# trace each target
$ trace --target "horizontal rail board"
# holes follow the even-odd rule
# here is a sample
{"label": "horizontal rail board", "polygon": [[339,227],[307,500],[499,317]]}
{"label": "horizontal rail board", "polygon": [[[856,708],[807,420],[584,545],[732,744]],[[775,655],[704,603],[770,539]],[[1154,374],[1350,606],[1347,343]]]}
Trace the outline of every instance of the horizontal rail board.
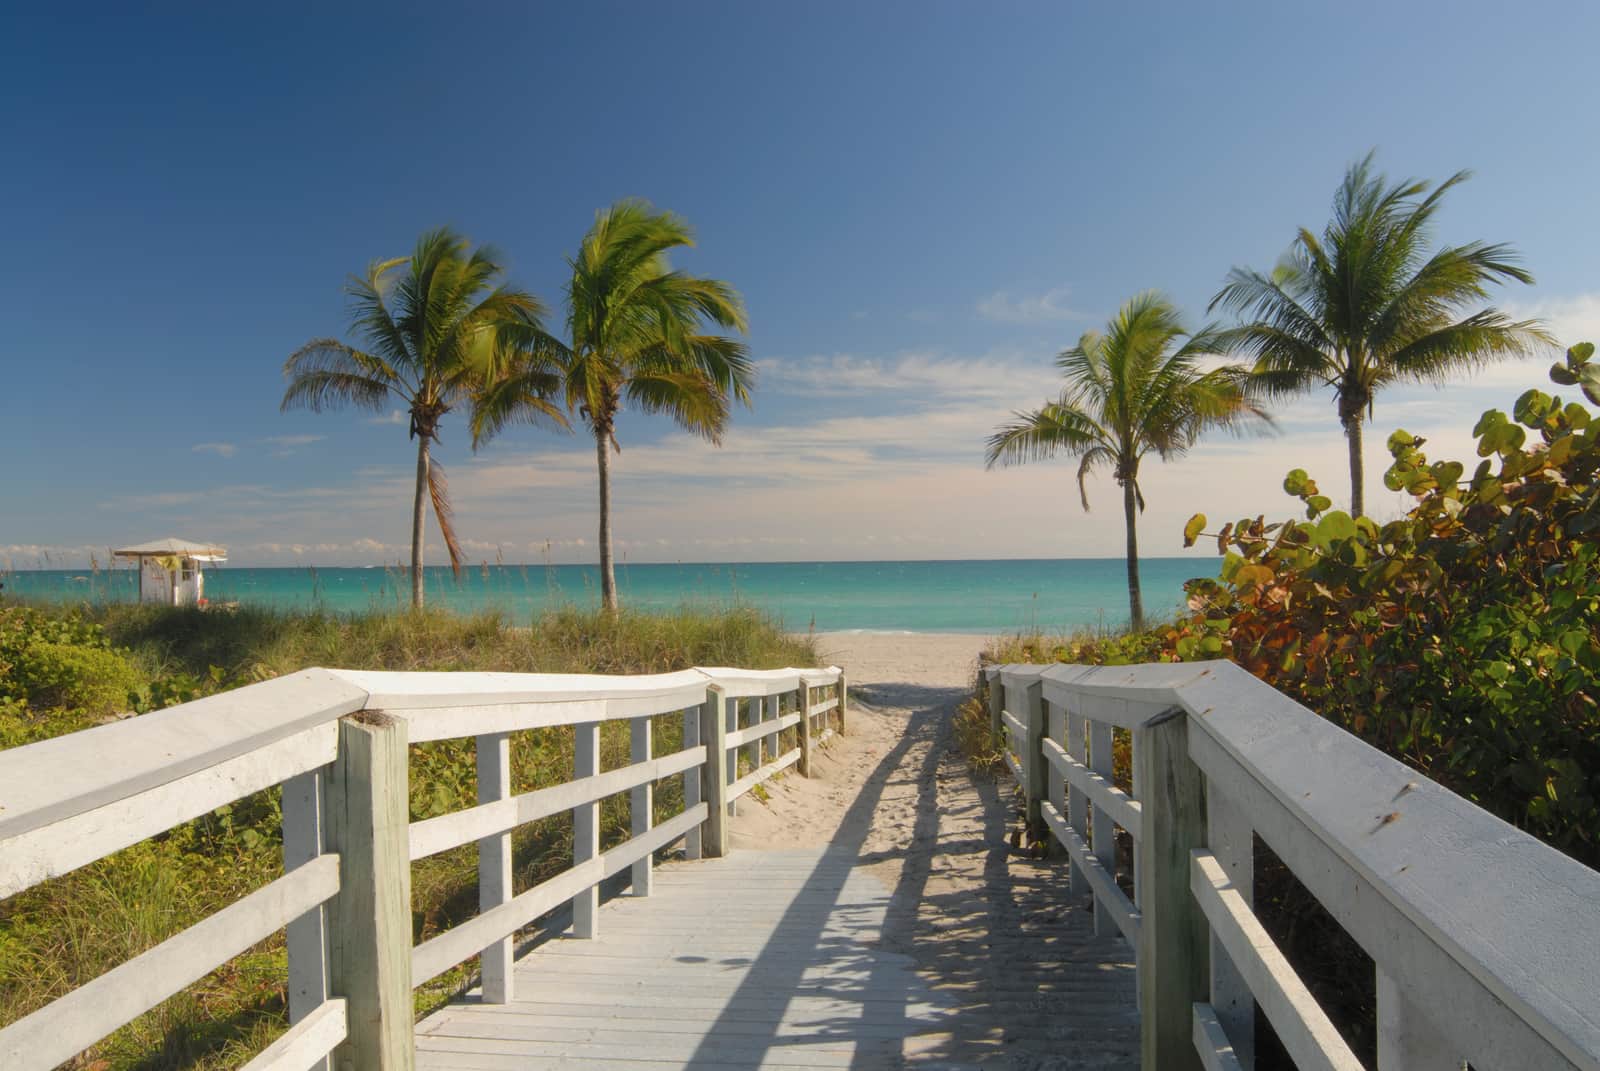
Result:
{"label": "horizontal rail board", "polygon": [[1194,1003],[1193,1008],[1193,1041],[1205,1071],[1242,1071],[1242,1067],[1213,1007],[1207,1003]]}
{"label": "horizontal rail board", "polygon": [[1075,830],[1070,827],[1058,809],[1048,801],[1042,801],[1041,815],[1087,879],[1097,900],[1104,905],[1118,929],[1136,951],[1139,947],[1142,924],[1142,915],[1116,882],[1114,876],[1105,867]]}
{"label": "horizontal rail board", "polygon": [[338,723],[331,721],[274,740],[256,749],[108,803],[0,841],[0,899],[77,868],[237,800],[334,761]]}
{"label": "horizontal rail board", "polygon": [[791,668],[778,670],[755,671],[723,667],[701,667],[696,671],[702,674],[728,698],[766,697],[796,691],[803,686],[822,687],[837,684],[840,672],[836,666],[824,670]]}
{"label": "horizontal rail board", "polygon": [[1005,764],[1015,779],[1019,782],[1023,782],[1025,779],[1021,766],[1016,757],[1008,750],[1002,752],[1002,757]]}
{"label": "horizontal rail board", "polygon": [[1087,795],[1095,805],[1136,840],[1141,839],[1142,805],[1107,779],[1071,757],[1057,742],[1044,738],[1042,748],[1045,759],[1067,782]]}
{"label": "horizontal rail board", "polygon": [[726,735],[726,746],[730,750],[747,745],[799,724],[802,719],[800,714],[792,713],[778,718],[761,721],[735,732],[731,732]]}
{"label": "horizontal rail board", "polygon": [[815,716],[829,712],[836,709],[839,704],[837,696],[808,706],[808,716]]}
{"label": "horizontal rail board", "polygon": [[802,754],[800,748],[795,748],[731,784],[727,792],[728,801],[732,801],[741,797],[757,785],[767,780],[798,762]]}
{"label": "horizontal rail board", "polygon": [[324,670],[312,669],[162,710],[0,752],[0,843],[156,788],[364,708],[367,694]]}
{"label": "horizontal rail board", "polygon": [[[412,952],[412,985],[420,985],[476,954],[492,943],[507,936],[640,858],[644,853],[630,856],[625,851],[643,837],[626,841],[600,856],[585,861],[415,947]],[[670,843],[704,821],[710,808],[701,802],[653,831],[662,840],[648,850]]]}
{"label": "horizontal rail board", "polygon": [[1024,722],[1007,710],[1002,710],[1000,716],[1002,722],[1010,733],[1012,741],[1019,745],[1027,740],[1027,728]]}
{"label": "horizontal rail board", "polygon": [[1191,890],[1211,926],[1213,936],[1222,944],[1297,1068],[1313,1071],[1363,1071],[1360,1063],[1228,877],[1220,862],[1209,852],[1193,852],[1191,859]]}
{"label": "horizontal rail board", "polygon": [[1423,1007],[1468,1060],[1478,1066],[1570,1066],[1600,1071],[1600,992],[1592,982],[1600,973],[1600,874],[1423,777],[1229,663],[1206,663],[1203,676],[1185,686],[1179,697],[1191,715],[1190,754],[1209,779],[1248,812],[1255,829],[1359,944]]}
{"label": "horizontal rail board", "polygon": [[643,834],[638,835],[602,854],[604,876],[608,878],[628,868],[634,863],[682,838],[705,821],[710,807],[704,803],[699,803]]}
{"label": "horizontal rail board", "polygon": [[339,856],[330,853],[314,859],[14,1023],[0,1030],[0,1066],[12,1071],[48,1071],[202,977],[336,894],[339,887]]}
{"label": "horizontal rail board", "polygon": [[409,856],[412,861],[511,830],[523,824],[556,814],[701,765],[706,760],[706,747],[698,746],[582,779],[461,810],[412,824],[409,833]]}
{"label": "horizontal rail board", "polygon": [[688,705],[707,682],[707,676],[694,669],[665,674],[633,675],[509,673],[501,672],[333,671],[337,676],[370,692],[368,707],[399,715],[431,708],[536,705],[574,701],[641,702],[647,706],[661,700],[671,702],[682,696]]}
{"label": "horizontal rail board", "polygon": [[240,1071],[304,1071],[325,1056],[329,1055],[348,1035],[347,1002],[341,998],[333,998],[323,1002],[246,1064]]}

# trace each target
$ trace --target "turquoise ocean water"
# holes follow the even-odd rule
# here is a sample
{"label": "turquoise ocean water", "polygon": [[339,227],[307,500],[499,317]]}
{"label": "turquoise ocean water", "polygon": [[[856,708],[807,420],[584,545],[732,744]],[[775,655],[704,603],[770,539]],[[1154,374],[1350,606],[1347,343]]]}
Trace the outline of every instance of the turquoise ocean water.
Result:
{"label": "turquoise ocean water", "polygon": [[[665,610],[684,605],[754,605],[778,616],[791,629],[998,633],[1038,628],[1049,631],[1118,626],[1127,622],[1125,566],[1120,559],[1052,559],[1044,560],[702,564],[637,564],[618,567],[618,583],[626,607]],[[409,583],[403,571],[379,568],[229,568],[207,569],[206,594],[211,601],[293,608],[321,607],[339,612],[403,608],[409,601]],[[447,568],[427,568],[428,603],[462,613],[495,608],[519,623],[554,605],[597,606],[599,574],[593,566],[470,566],[457,581]],[[135,598],[137,575],[125,568],[111,571],[29,570],[0,575],[6,593],[34,599],[85,601]],[[1186,578],[1216,574],[1216,558],[1153,558],[1142,562],[1141,575],[1147,615],[1157,616],[1178,610]]]}

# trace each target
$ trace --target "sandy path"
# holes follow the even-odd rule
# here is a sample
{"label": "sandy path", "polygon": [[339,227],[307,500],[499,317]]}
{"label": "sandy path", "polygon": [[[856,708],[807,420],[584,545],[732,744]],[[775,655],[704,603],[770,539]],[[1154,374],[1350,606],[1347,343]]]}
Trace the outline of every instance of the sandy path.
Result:
{"label": "sandy path", "polygon": [[853,706],[847,734],[828,741],[814,763],[814,778],[787,777],[772,784],[768,803],[745,802],[733,827],[733,846],[748,850],[827,846],[852,856],[894,892],[883,942],[914,957],[929,985],[962,996],[966,1010],[949,1036],[930,1037],[908,1063],[947,1062],[1017,1069],[1136,1067],[1138,1044],[1133,972],[1126,945],[1094,939],[1091,912],[1067,891],[1063,861],[1034,862],[1010,851],[1006,837],[1018,820],[1012,784],[974,779],[952,744],[949,719],[956,705],[968,696],[982,637],[823,634],[818,648],[851,676]]}

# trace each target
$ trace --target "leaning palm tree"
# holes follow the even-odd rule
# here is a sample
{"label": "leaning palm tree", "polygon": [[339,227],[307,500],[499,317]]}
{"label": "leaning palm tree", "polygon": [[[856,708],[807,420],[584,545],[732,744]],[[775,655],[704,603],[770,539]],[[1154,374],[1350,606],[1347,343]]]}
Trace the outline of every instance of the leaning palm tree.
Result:
{"label": "leaning palm tree", "polygon": [[1487,300],[1489,283],[1534,281],[1509,245],[1475,242],[1428,251],[1430,224],[1445,192],[1470,177],[1462,170],[1431,190],[1427,181],[1391,182],[1373,170],[1372,152],[1348,170],[1334,200],[1333,216],[1320,239],[1304,227],[1271,274],[1235,267],[1212,302],[1251,320],[1223,334],[1223,345],[1254,358],[1255,387],[1268,396],[1285,397],[1323,386],[1331,387],[1348,444],[1352,515],[1364,513],[1362,430],[1378,390],[1398,382],[1444,383],[1460,373],[1498,359],[1526,355],[1550,339],[1536,321],[1513,321],[1493,307],[1467,312]]}
{"label": "leaning palm tree", "polygon": [[987,440],[987,467],[1035,461],[1063,454],[1079,458],[1077,478],[1083,510],[1090,509],[1085,482],[1093,470],[1106,465],[1122,489],[1126,532],[1126,568],[1132,628],[1142,629],[1144,618],[1138,561],[1136,518],[1146,505],[1139,484],[1140,463],[1152,450],[1164,461],[1180,458],[1206,430],[1221,427],[1240,429],[1249,421],[1271,422],[1245,392],[1245,370],[1231,366],[1203,371],[1199,358],[1216,352],[1216,334],[1210,326],[1192,334],[1184,330],[1178,311],[1162,294],[1148,290],[1125,303],[1103,333],[1091,331],[1056,359],[1067,383],[1058,399],[1033,412],[1019,412]]}
{"label": "leaning palm tree", "polygon": [[[610,611],[619,607],[613,561],[610,503],[611,453],[619,450],[615,422],[626,404],[648,413],[665,413],[686,430],[719,444],[734,400],[748,405],[755,372],[743,342],[702,332],[707,323],[744,332],[746,323],[742,301],[730,284],[673,270],[667,260],[670,250],[694,244],[688,223],[668,212],[655,212],[647,202],[628,199],[601,211],[569,265],[571,276],[567,288],[568,344],[547,341],[560,363],[566,405],[580,416],[595,439],[598,468],[600,564],[603,604]],[[513,377],[487,395],[474,418],[474,437],[480,442],[508,423],[538,415],[525,402],[539,393],[535,385]]]}
{"label": "leaning palm tree", "polygon": [[[347,284],[352,332],[362,337],[362,348],[331,338],[313,339],[292,354],[283,366],[288,382],[281,409],[304,407],[314,411],[349,406],[378,411],[393,403],[409,411],[409,435],[418,442],[411,548],[412,606],[420,609],[424,602],[423,556],[426,503],[430,500],[453,565],[459,571],[462,555],[455,532],[445,473],[429,456],[443,417],[454,407],[481,398],[497,381],[516,376],[531,390],[546,359],[540,318],[545,311],[536,297],[498,282],[504,271],[496,253],[486,245],[471,251],[468,241],[446,228],[424,233],[411,256],[374,262],[363,276],[352,276]],[[546,375],[547,397],[559,381]],[[553,403],[546,403],[546,413],[561,417]]]}

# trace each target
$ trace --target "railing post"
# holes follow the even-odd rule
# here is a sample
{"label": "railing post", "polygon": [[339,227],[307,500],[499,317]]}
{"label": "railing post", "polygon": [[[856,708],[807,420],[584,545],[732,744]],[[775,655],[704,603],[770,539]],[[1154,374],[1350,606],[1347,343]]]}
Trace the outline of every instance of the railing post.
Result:
{"label": "railing post", "polygon": [[[683,710],[683,748],[688,749],[701,744],[702,707],[694,706]],[[685,810],[693,809],[702,800],[701,767],[697,766],[683,771],[683,793]],[[695,826],[685,837],[685,859],[696,860],[702,858],[702,826]]]}
{"label": "railing post", "polygon": [[341,886],[331,908],[330,972],[332,993],[347,1000],[348,1034],[333,1056],[340,1071],[411,1071],[415,1064],[411,983],[411,916],[408,832],[408,757],[406,722],[373,709],[344,718],[339,724],[338,751],[329,784],[327,807],[329,847],[340,854]]}
{"label": "railing post", "polygon": [[[575,868],[599,856],[599,801],[577,805],[573,810],[573,860]],[[574,780],[579,781],[600,773],[600,722],[574,725],[575,742]],[[574,933],[577,938],[594,938],[597,934],[599,887],[596,883],[578,894],[572,900]]]}
{"label": "railing post", "polygon": [[[480,839],[478,843],[479,911],[486,911],[510,900],[513,891],[512,834],[508,831]],[[480,804],[507,798],[512,794],[509,733],[489,733],[476,737],[477,797]],[[482,997],[486,1003],[507,1004],[513,997],[513,935],[508,935],[481,950]]]}
{"label": "railing post", "polygon": [[727,776],[727,725],[725,709],[737,701],[725,699],[722,689],[708,684],[706,700],[701,708],[701,738],[708,750],[701,780],[701,787],[708,805],[707,819],[702,829],[702,852],[707,857],[722,857],[728,853],[728,786],[730,782]]}
{"label": "railing post", "polygon": [[1043,826],[1041,804],[1047,792],[1046,765],[1043,757],[1042,744],[1046,727],[1046,718],[1042,694],[1042,681],[1035,680],[1023,689],[1024,714],[1022,719],[1026,727],[1026,736],[1020,756],[1025,778],[1026,822],[1030,835],[1039,836]]}
{"label": "railing post", "polygon": [[796,693],[800,717],[798,738],[801,754],[798,764],[800,773],[807,778],[812,776],[811,758],[812,754],[812,745],[810,703],[810,687],[803,677]]}
{"label": "railing post", "polygon": [[[1086,718],[1070,708],[1066,712],[1066,738],[1063,745],[1069,756],[1081,765],[1087,765],[1086,732]],[[1089,803],[1087,795],[1081,788],[1069,785],[1067,793],[1067,822],[1083,843],[1088,843],[1089,826],[1084,813]],[[1074,893],[1092,893],[1092,889],[1075,856],[1069,864],[1069,890]]]}
{"label": "railing post", "polygon": [[992,735],[999,735],[1002,730],[1001,712],[1004,706],[1004,684],[998,666],[983,670],[987,675],[987,696]]}
{"label": "railing post", "polygon": [[[1068,813],[1066,795],[1067,782],[1054,765],[1046,763],[1047,795],[1052,805],[1064,816]],[[1065,747],[1066,729],[1066,707],[1059,703],[1046,703],[1046,730],[1047,738]],[[1059,841],[1052,835],[1047,835],[1045,839],[1052,855],[1059,855],[1061,851]]]}
{"label": "railing post", "polygon": [[837,695],[838,703],[836,708],[838,724],[837,732],[843,736],[846,732],[846,726],[848,695],[847,679],[845,673],[841,670],[839,674],[837,686]]}
{"label": "railing post", "polygon": [[[1092,848],[1094,856],[1110,875],[1116,874],[1116,857],[1114,824],[1109,814],[1094,805],[1092,800],[1087,802],[1089,824],[1092,834]],[[1110,782],[1114,780],[1114,733],[1111,724],[1099,721],[1089,721],[1089,768]],[[1120,931],[1105,904],[1097,896],[1094,907],[1094,928],[1097,937],[1108,938],[1120,935]]]}
{"label": "railing post", "polygon": [[[750,728],[756,727],[766,720],[766,708],[764,698],[757,696],[746,700],[748,711],[748,724]],[[745,755],[753,772],[763,765],[764,737],[758,736],[745,747]]]}
{"label": "railing post", "polygon": [[1144,1071],[1185,1071],[1202,1067],[1192,1039],[1193,1004],[1207,1000],[1209,927],[1190,890],[1191,852],[1205,847],[1206,803],[1202,773],[1189,757],[1187,742],[1187,716],[1175,708],[1146,722],[1138,758],[1142,767],[1142,837],[1137,847],[1142,857],[1143,904],[1138,976],[1141,1017],[1141,1065]]}
{"label": "railing post", "polygon": [[[653,810],[653,783],[648,782],[633,788],[630,795],[630,835],[638,838],[652,829]],[[652,758],[652,719],[647,716],[633,718],[630,724],[630,761],[635,764],[647,762]],[[648,854],[632,864],[631,889],[633,896],[647,896],[651,894],[653,882],[653,857]]]}
{"label": "railing post", "polygon": [[[1253,907],[1253,829],[1248,817],[1235,801],[1217,789],[1221,786],[1207,784],[1206,792],[1207,824],[1207,845],[1246,904]],[[1233,1048],[1235,1057],[1243,1071],[1250,1071],[1254,1066],[1254,1036],[1255,1002],[1247,984],[1218,939],[1213,935],[1210,939],[1210,1003]]]}
{"label": "railing post", "polygon": [[1448,1037],[1444,1036],[1388,973],[1378,967],[1376,976],[1377,1020],[1377,1071],[1461,1071],[1465,1064]]}
{"label": "railing post", "polygon": [[[326,906],[320,905],[288,924],[285,931],[288,965],[288,1017],[291,1025],[299,1022],[328,999],[329,991],[328,943]],[[314,770],[285,781],[282,792],[283,861],[285,873],[311,861],[322,854],[325,833],[323,789],[325,776],[321,770]],[[330,1061],[325,1057],[311,1066],[310,1071],[329,1071]]]}

